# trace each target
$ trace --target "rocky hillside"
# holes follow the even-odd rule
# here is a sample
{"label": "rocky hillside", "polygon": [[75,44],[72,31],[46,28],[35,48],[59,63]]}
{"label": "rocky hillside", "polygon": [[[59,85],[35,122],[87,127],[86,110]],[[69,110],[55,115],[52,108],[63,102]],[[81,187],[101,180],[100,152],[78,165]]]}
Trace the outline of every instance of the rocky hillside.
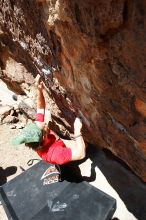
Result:
{"label": "rocky hillside", "polygon": [[145,16],[146,1],[112,0],[82,0],[78,1],[60,0],[21,0],[17,1],[11,0],[0,0],[0,77],[15,94],[35,100],[34,78],[38,73],[42,76],[46,86],[46,97],[48,103],[48,107],[52,109],[53,116],[60,129],[68,133],[72,131],[72,124],[76,115],[81,117],[84,123],[84,127],[83,131],[86,141],[103,148],[107,148],[129,165],[133,171],[146,182],[146,82],[146,40],[145,36],[146,30]]}

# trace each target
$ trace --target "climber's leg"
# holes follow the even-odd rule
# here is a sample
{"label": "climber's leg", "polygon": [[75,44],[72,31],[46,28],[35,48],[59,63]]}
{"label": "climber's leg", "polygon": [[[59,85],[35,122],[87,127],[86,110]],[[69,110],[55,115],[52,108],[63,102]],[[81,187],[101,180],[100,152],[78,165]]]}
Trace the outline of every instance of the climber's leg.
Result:
{"label": "climber's leg", "polygon": [[86,146],[82,136],[77,137],[76,139],[72,140],[65,140],[63,139],[64,144],[65,142],[66,147],[71,149],[72,153],[72,161],[80,160],[84,158],[86,155]]}

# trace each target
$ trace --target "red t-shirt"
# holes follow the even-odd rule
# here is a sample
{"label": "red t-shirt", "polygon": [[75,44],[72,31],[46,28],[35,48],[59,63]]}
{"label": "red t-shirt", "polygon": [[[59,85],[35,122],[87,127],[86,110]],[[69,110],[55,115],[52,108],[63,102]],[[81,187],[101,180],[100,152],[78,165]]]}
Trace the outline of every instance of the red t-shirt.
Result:
{"label": "red t-shirt", "polygon": [[[43,147],[43,150],[37,150],[38,155],[44,160],[48,162],[48,163],[57,164],[64,164],[70,162],[72,159],[72,153],[70,148],[67,148],[63,141],[60,139],[56,139],[54,132],[51,130],[50,129],[48,134],[44,135],[42,143],[41,143]],[[44,114],[40,113],[37,113],[36,116],[36,121],[43,122],[44,120]]]}

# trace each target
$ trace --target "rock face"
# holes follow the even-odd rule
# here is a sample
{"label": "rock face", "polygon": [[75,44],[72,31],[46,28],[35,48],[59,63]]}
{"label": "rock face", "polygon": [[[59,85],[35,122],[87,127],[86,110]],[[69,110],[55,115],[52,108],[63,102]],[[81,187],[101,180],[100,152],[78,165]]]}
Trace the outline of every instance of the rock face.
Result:
{"label": "rock face", "polygon": [[18,1],[8,0],[0,0],[0,24],[1,28],[0,35],[0,64],[1,68],[0,77],[15,93],[28,95],[34,84],[34,78],[37,73],[41,74],[47,87],[48,95],[51,99],[51,106],[55,119],[66,128],[69,132],[73,131],[72,124],[75,116],[80,116],[84,123],[84,127],[83,131],[86,141],[101,147],[108,148],[116,155],[128,164],[135,173],[146,182],[146,82],[146,39],[145,35],[146,29],[145,16],[146,1],[128,0],[82,0],[78,1],[60,0],[40,0],[34,1],[22,0]]}

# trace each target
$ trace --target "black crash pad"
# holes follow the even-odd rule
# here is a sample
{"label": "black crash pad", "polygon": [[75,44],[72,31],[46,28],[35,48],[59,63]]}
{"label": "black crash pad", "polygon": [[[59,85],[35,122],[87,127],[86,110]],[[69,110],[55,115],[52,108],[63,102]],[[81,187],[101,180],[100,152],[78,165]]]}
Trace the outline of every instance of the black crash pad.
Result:
{"label": "black crash pad", "polygon": [[18,220],[76,220],[107,220],[111,219],[116,208],[116,200],[103,192],[92,186],[86,182],[75,183],[71,183],[66,181],[58,182],[47,185],[43,184],[42,176],[49,166],[50,165],[42,161],[33,166],[29,169],[12,180],[2,186],[0,189],[1,200],[5,210],[9,219]]}

